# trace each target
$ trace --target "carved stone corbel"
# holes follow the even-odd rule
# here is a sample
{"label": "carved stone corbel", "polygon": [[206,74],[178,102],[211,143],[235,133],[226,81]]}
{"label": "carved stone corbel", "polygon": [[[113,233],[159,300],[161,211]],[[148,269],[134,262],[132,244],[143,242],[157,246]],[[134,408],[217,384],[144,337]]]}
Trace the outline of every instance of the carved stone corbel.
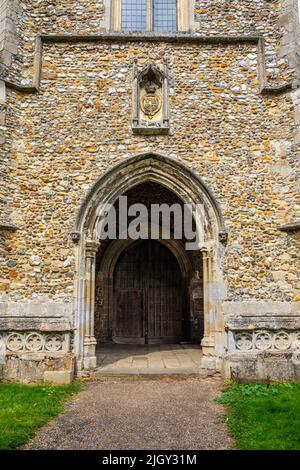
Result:
{"label": "carved stone corbel", "polygon": [[81,236],[80,232],[79,232],[73,231],[75,232],[71,232],[70,235],[71,239],[74,244],[78,244],[80,240]]}
{"label": "carved stone corbel", "polygon": [[221,231],[223,232],[219,232],[219,242],[223,244],[226,244],[228,240],[228,233],[225,231]]}

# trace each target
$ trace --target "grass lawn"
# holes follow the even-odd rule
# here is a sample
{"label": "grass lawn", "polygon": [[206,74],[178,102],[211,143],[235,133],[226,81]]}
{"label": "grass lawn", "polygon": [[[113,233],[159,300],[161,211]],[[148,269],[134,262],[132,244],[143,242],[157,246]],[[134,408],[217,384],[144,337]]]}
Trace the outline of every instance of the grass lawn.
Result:
{"label": "grass lawn", "polygon": [[41,427],[54,417],[65,410],[63,406],[66,400],[72,395],[81,389],[81,384],[76,382],[71,385],[55,387],[43,384],[37,385],[0,384],[0,449],[16,449],[33,437],[37,428]]}
{"label": "grass lawn", "polygon": [[223,396],[216,399],[216,403],[227,405],[227,422],[231,435],[235,440],[235,448],[243,450],[300,450],[300,383],[284,383],[286,384],[262,385],[239,385],[233,384],[228,386],[225,390]]}

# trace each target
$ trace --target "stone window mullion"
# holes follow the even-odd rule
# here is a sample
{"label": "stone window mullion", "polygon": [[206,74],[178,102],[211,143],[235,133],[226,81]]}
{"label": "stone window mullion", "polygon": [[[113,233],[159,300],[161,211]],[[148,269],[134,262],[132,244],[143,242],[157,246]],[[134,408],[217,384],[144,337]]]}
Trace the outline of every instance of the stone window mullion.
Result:
{"label": "stone window mullion", "polygon": [[189,24],[191,23],[190,18],[194,13],[194,4],[195,3],[190,0],[177,0],[177,27],[178,31],[187,31],[189,30],[191,25]]}
{"label": "stone window mullion", "polygon": [[112,0],[111,5],[111,29],[114,31],[121,31],[121,0]]}
{"label": "stone window mullion", "polygon": [[153,0],[147,0],[147,31],[149,32],[153,31]]}

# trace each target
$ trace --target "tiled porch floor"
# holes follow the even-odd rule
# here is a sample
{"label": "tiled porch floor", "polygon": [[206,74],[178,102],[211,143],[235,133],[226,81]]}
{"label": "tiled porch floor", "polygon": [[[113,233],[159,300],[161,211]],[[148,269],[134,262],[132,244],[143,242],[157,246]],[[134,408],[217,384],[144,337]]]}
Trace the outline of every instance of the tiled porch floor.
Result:
{"label": "tiled porch floor", "polygon": [[112,344],[101,346],[97,351],[97,373],[101,375],[125,375],[130,374],[153,375],[188,375],[199,374],[201,371],[201,362],[202,356],[201,347],[194,345],[164,345],[160,346],[148,345],[123,345]]}

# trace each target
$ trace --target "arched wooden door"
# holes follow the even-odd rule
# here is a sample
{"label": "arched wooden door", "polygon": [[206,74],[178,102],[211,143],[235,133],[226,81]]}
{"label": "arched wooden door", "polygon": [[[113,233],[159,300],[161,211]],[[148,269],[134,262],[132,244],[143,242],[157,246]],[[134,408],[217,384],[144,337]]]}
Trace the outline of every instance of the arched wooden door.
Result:
{"label": "arched wooden door", "polygon": [[177,260],[167,247],[157,241],[149,240],[134,245],[124,250],[117,263],[114,275],[114,292],[113,341],[120,343],[145,344],[173,343],[180,342],[182,335],[183,309],[184,304],[183,279]]}

